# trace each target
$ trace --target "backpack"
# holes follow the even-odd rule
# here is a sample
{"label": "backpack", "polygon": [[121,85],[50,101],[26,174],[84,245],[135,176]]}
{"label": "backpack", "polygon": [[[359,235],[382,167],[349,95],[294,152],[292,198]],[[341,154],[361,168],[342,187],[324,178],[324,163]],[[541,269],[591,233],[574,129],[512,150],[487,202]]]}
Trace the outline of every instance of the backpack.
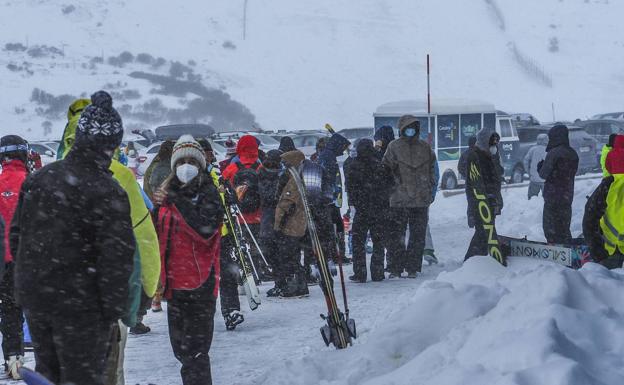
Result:
{"label": "backpack", "polygon": [[234,176],[233,181],[233,186],[236,192],[240,186],[246,186],[247,189],[244,195],[238,197],[239,199],[239,208],[243,214],[253,213],[259,209],[261,205],[261,200],[259,188],[259,179],[257,170],[261,163],[257,161],[248,167],[246,167],[239,161],[234,162],[238,168],[238,170]]}

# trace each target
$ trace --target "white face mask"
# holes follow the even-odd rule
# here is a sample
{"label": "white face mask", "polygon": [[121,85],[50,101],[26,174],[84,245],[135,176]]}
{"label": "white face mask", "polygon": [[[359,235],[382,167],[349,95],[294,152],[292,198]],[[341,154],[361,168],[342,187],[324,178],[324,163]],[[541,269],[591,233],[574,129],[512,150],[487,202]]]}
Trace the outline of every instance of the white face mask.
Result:
{"label": "white face mask", "polygon": [[181,165],[176,168],[176,176],[182,183],[186,184],[193,180],[198,174],[200,170],[196,166],[186,163]]}
{"label": "white face mask", "polygon": [[490,149],[490,153],[493,155],[496,155],[498,151],[498,150],[497,146],[493,145],[488,149]]}

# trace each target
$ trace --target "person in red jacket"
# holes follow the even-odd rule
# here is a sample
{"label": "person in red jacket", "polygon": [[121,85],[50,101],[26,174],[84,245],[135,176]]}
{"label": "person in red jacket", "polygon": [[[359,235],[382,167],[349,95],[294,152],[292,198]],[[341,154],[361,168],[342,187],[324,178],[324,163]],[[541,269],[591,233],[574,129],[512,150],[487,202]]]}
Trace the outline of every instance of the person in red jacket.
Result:
{"label": "person in red jacket", "polygon": [[168,321],[170,342],[175,356],[182,364],[181,373],[183,385],[206,385],[212,383],[209,353],[213,335],[214,319],[220,276],[220,252],[221,228],[224,213],[219,192],[206,170],[207,163],[202,147],[189,135],[183,135],[175,144],[171,160],[172,173],[154,195],[154,203],[159,206],[157,228],[160,244],[162,266],[161,281],[164,287],[164,295],[168,300]]}
{"label": "person in red jacket", "polygon": [[14,269],[13,258],[9,245],[9,226],[17,206],[20,190],[24,181],[29,173],[28,165],[29,149],[26,141],[17,135],[9,135],[0,138],[0,155],[2,163],[2,172],[0,176],[0,214],[6,224],[4,238],[4,260],[6,272],[0,284],[0,330],[2,334],[2,346],[5,362],[5,368],[13,379],[20,379],[18,369],[23,363],[24,350],[23,341],[23,326],[24,320],[22,308],[16,303],[14,295],[13,274]]}
{"label": "person in red jacket", "polygon": [[[259,146],[257,139],[253,136],[249,135],[244,135],[239,139],[236,150],[237,155],[224,170],[222,174],[223,178],[228,181],[233,189],[238,200],[238,205],[242,214],[241,225],[245,228],[243,221],[247,223],[255,240],[258,241],[260,233],[260,226],[262,215],[259,181],[258,171],[261,165],[258,148]],[[260,252],[256,247],[255,243],[252,239],[248,239],[248,243],[251,245],[252,257],[261,281],[271,280],[268,268],[260,256]]]}

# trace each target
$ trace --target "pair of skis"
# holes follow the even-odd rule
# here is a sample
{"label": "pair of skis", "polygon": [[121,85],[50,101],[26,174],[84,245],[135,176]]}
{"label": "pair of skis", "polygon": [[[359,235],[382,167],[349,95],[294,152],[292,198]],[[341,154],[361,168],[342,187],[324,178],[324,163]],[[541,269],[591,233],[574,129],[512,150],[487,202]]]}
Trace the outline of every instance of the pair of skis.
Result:
{"label": "pair of skis", "polygon": [[261,250],[257,241],[253,235],[237,204],[233,203],[231,204],[225,203],[225,221],[229,231],[234,241],[234,246],[231,251],[231,259],[238,263],[241,282],[251,310],[256,310],[261,303],[261,297],[255,278],[259,278],[256,267],[251,256],[251,249],[249,244],[245,239],[241,223],[243,223],[249,235],[260,254],[264,262],[269,266]]}
{"label": "pair of skis", "polygon": [[328,311],[327,315],[321,314],[321,318],[327,322],[320,330],[323,339],[327,346],[333,344],[337,349],[341,349],[345,348],[352,343],[352,339],[356,338],[356,330],[355,321],[348,316],[348,309],[346,301],[346,293],[344,285],[344,279],[341,268],[341,277],[343,292],[345,303],[345,314],[342,313],[338,307],[333,288],[333,282],[327,260],[324,254],[318,235],[316,227],[307,198],[305,186],[298,171],[294,167],[289,167],[288,170],[296,185],[302,200],[313,251],[316,257],[320,276],[320,283],[326,302]]}

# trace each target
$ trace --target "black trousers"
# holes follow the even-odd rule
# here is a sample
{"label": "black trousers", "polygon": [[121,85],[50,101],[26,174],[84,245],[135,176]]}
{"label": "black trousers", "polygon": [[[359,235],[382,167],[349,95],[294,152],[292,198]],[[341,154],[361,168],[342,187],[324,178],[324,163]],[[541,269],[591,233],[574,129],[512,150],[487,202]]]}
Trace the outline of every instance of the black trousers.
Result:
{"label": "black trousers", "polygon": [[302,272],[301,259],[301,238],[289,236],[279,233],[278,234],[278,241],[279,259],[278,263],[279,267],[279,275],[278,280],[284,281],[286,277],[291,277]]}
{"label": "black trousers", "polygon": [[279,278],[283,275],[281,263],[280,247],[280,243],[278,239],[278,235],[275,231],[271,230],[265,230],[263,234],[259,241],[260,245],[265,256],[272,269],[274,279],[277,285]]}
{"label": "black trousers", "polygon": [[543,195],[543,193],[544,183],[534,182],[531,181],[528,187],[528,197],[529,201],[533,196],[538,196],[541,191]]}
{"label": "black trousers", "polygon": [[183,385],[212,385],[209,351],[212,343],[214,322],[213,321],[216,304],[216,299],[213,294],[215,279],[213,274],[202,287],[194,290],[174,290],[171,298],[168,302],[167,310],[170,342],[176,359],[182,364],[181,375]]}
{"label": "black trousers", "polygon": [[24,354],[23,337],[23,324],[24,320],[22,308],[17,305],[14,296],[14,281],[13,277],[14,271],[14,264],[10,263],[6,267],[5,273],[0,284],[0,330],[2,334],[2,348],[5,361],[11,356]]}
{"label": "black trousers", "polygon": [[[482,220],[478,213],[474,213],[473,216],[475,222],[474,225],[475,232],[472,238],[468,249],[465,255],[464,261],[474,256],[485,256],[489,254],[488,243],[489,234],[487,230],[484,229]],[[491,224],[495,226],[495,215]]]}
{"label": "black trousers", "polygon": [[571,244],[572,237],[570,229],[572,214],[572,208],[570,204],[545,200],[543,212],[543,231],[548,243],[567,244]]}
{"label": "black trousers", "polygon": [[104,385],[106,378],[106,359],[110,344],[111,334],[113,326],[117,321],[105,321],[98,313],[83,313],[78,310],[70,315],[56,316],[45,313],[26,312],[26,316],[33,343],[36,363],[36,371],[40,373],[55,384],[92,385]]}
{"label": "black trousers", "polygon": [[139,305],[139,307],[137,311],[137,323],[141,322],[142,323],[144,317],[147,313],[148,309],[152,308],[151,307],[152,302],[152,298],[148,297],[142,289],[141,292],[141,301]]}
{"label": "black trousers", "polygon": [[[420,272],[422,267],[422,260],[425,243],[426,231],[428,223],[428,207],[418,208],[393,208],[390,209],[390,219],[389,223],[391,230],[389,245],[388,244],[392,257],[392,264],[389,271],[396,273],[401,273],[404,269],[409,273]],[[406,232],[409,226],[409,239],[406,246]]]}
{"label": "black trousers", "polygon": [[238,293],[238,288],[239,272],[240,268],[237,262],[232,259],[231,254],[234,250],[235,245],[231,235],[229,235],[222,238],[221,242],[220,263],[220,289],[221,313],[224,316],[235,310],[240,310],[240,303]]}
{"label": "black trousers", "polygon": [[357,208],[353,219],[352,230],[353,266],[355,275],[359,278],[365,279],[367,277],[366,258],[366,245],[368,232],[370,231],[373,244],[373,252],[370,265],[371,278],[376,280],[384,278],[384,260],[383,223],[379,217],[380,213]]}

